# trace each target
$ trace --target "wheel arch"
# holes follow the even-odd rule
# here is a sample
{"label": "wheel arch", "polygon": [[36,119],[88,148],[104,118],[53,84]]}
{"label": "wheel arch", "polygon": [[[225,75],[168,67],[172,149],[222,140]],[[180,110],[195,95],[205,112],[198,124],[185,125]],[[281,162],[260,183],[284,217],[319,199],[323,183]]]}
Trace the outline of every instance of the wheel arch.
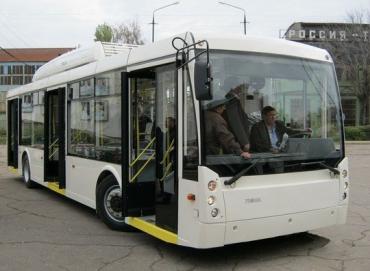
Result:
{"label": "wheel arch", "polygon": [[119,186],[122,187],[121,184],[121,179],[120,175],[114,167],[110,166],[105,166],[102,170],[102,172],[100,173],[96,183],[95,192],[95,202],[97,199],[96,194],[97,196],[98,187],[100,184],[107,176],[112,175],[116,180]]}
{"label": "wheel arch", "polygon": [[22,154],[21,159],[21,165],[22,167],[20,168],[23,168],[23,165],[25,157],[27,157],[31,167],[31,162],[29,150],[27,149],[25,149]]}

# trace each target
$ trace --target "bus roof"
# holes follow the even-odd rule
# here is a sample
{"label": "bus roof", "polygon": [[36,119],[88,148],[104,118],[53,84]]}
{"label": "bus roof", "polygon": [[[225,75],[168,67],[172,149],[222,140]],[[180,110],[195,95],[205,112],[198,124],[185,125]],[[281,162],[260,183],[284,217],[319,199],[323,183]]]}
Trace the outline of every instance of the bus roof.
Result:
{"label": "bus roof", "polygon": [[[214,35],[192,34],[190,31],[176,36],[149,44],[141,46],[127,46],[115,54],[96,53],[96,46],[101,47],[103,51],[104,49],[101,45],[97,45],[91,50],[91,54],[98,55],[95,59],[92,57],[89,62],[85,59],[89,57],[86,48],[78,49],[66,54],[60,56],[46,64],[44,70],[54,70],[56,73],[50,72],[49,76],[40,77],[38,80],[36,75],[33,82],[8,91],[7,96],[9,98],[14,97],[27,92],[54,87],[70,82],[108,71],[117,69],[130,70],[136,69],[147,62],[167,58],[174,60],[174,56],[176,52],[172,45],[172,41],[174,37],[180,37],[190,44],[197,41],[204,40],[208,41],[210,49],[271,54],[309,59],[314,60],[328,62],[333,62],[327,51],[319,48],[295,42],[282,39],[278,39],[232,35]],[[182,47],[176,41],[175,46]],[[65,65],[69,62],[75,65]],[[84,52],[79,55],[78,50]],[[64,70],[62,65],[66,66]]]}

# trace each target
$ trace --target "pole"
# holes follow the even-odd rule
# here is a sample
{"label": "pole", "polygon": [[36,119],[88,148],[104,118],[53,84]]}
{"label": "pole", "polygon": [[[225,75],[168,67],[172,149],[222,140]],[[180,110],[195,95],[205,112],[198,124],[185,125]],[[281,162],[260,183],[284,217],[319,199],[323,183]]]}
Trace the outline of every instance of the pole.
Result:
{"label": "pole", "polygon": [[246,15],[244,12],[244,22],[243,20],[244,28],[244,35],[246,35],[246,26],[247,22],[246,19]]}
{"label": "pole", "polygon": [[154,17],[154,13],[153,11],[152,25],[152,43],[154,43],[154,28],[155,22]]}
{"label": "pole", "polygon": [[233,5],[230,4],[225,2],[219,1],[218,3],[220,4],[229,6],[243,11],[244,15],[244,19],[242,23],[244,24],[244,35],[246,35],[246,25],[248,22],[246,20],[246,16],[245,9],[242,8],[237,6]]}
{"label": "pole", "polygon": [[154,29],[155,21],[154,15],[156,11],[166,8],[170,6],[179,4],[180,2],[179,1],[172,3],[158,8],[153,11],[153,14],[152,23],[149,24],[152,24],[152,42],[154,42],[154,31],[155,33]]}

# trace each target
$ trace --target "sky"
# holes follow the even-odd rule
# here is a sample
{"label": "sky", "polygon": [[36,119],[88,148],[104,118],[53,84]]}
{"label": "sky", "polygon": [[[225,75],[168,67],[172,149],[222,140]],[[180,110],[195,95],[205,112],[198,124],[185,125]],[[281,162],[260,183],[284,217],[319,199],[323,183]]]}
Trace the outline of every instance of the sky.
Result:
{"label": "sky", "polygon": [[[1,0],[0,19],[0,47],[5,48],[34,48],[86,46],[93,43],[96,26],[103,23],[114,25],[135,20],[140,24],[145,42],[151,42],[152,25],[151,25],[153,10],[175,2],[177,0]],[[293,22],[345,22],[348,12],[365,10],[370,12],[370,0],[244,0],[223,0],[229,4],[243,8],[246,14],[247,22],[247,35],[279,38],[280,33],[283,33]],[[217,0],[179,0],[178,4],[159,10],[155,12],[155,40],[162,39],[188,31],[207,33],[220,33],[243,34],[243,11],[229,6],[219,4]]]}

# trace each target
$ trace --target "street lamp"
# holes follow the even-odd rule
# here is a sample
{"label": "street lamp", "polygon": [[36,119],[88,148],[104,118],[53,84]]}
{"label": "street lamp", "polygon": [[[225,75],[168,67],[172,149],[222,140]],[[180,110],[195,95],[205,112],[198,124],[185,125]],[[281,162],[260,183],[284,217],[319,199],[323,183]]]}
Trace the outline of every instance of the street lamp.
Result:
{"label": "street lamp", "polygon": [[244,35],[246,35],[246,25],[248,22],[246,20],[246,14],[244,9],[240,7],[236,6],[230,4],[225,2],[220,1],[217,3],[225,5],[230,6],[237,9],[242,10],[244,14],[244,19],[242,23],[244,24]]}
{"label": "street lamp", "polygon": [[177,2],[172,3],[158,8],[153,11],[152,23],[149,24],[152,24],[152,42],[154,42],[154,27],[156,23],[155,24],[155,19],[154,15],[156,11],[166,8],[170,6],[179,4],[180,2],[177,1]]}

